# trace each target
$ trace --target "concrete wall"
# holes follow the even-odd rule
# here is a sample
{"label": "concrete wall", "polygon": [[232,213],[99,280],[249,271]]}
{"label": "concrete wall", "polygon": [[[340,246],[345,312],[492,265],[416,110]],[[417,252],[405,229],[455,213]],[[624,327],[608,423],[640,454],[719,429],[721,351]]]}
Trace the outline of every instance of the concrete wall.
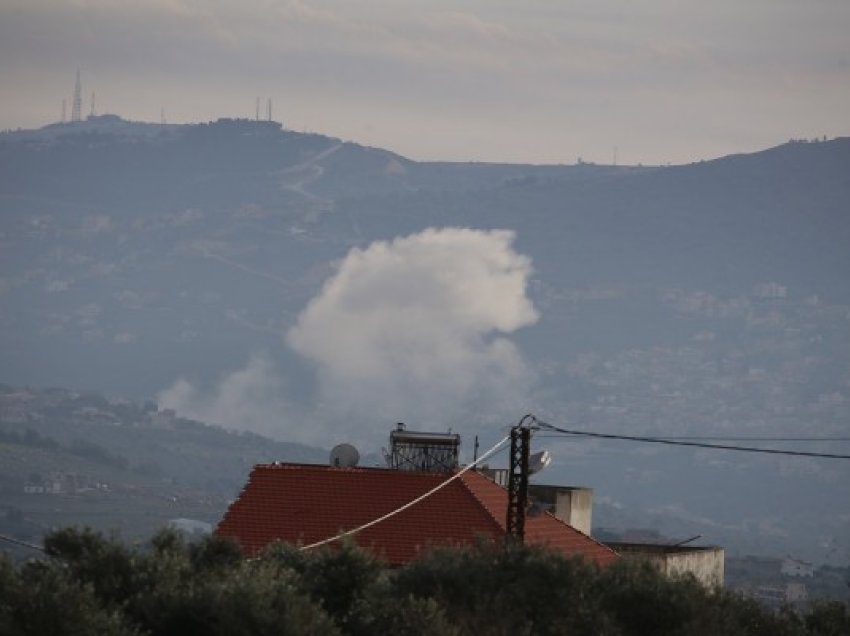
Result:
{"label": "concrete wall", "polygon": [[556,486],[533,484],[529,486],[529,496],[537,504],[541,505],[554,516],[587,535],[591,534],[593,490],[589,488]]}
{"label": "concrete wall", "polygon": [[590,535],[592,525],[592,490],[581,488],[571,488],[566,491],[562,491],[557,494],[554,515],[585,534]]}
{"label": "concrete wall", "polygon": [[674,577],[689,573],[704,585],[708,587],[723,586],[725,574],[725,551],[719,547],[693,547],[644,544],[607,543],[610,547],[626,558],[642,559],[651,563],[666,575]]}

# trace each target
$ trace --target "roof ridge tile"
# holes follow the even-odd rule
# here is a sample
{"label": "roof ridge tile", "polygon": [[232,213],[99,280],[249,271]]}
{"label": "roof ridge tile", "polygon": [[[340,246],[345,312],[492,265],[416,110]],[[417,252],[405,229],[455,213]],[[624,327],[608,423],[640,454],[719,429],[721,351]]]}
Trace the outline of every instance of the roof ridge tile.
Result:
{"label": "roof ridge tile", "polygon": [[[475,490],[470,487],[471,485],[467,480],[466,476],[473,472],[484,479],[488,479],[476,471],[469,471],[460,477],[460,481],[465,485],[466,489],[487,512],[497,525],[503,532],[506,528],[506,522],[501,519],[479,495]],[[492,485],[501,490],[506,490],[501,486],[492,481]]]}

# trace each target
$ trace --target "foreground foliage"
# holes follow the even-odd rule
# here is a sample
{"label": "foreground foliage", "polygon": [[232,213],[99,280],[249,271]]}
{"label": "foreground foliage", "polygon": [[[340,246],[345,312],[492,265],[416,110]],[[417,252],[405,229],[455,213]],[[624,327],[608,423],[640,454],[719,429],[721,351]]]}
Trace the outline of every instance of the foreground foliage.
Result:
{"label": "foreground foliage", "polygon": [[512,635],[673,635],[836,636],[850,634],[850,613],[843,603],[818,604],[803,616],[788,610],[775,614],[732,592],[704,589],[694,579],[670,580],[646,565],[624,562],[602,569],[537,548],[483,544],[465,549],[438,549],[406,568],[391,571],[370,555],[352,545],[310,553],[282,544],[272,546],[261,559],[245,560],[232,542],[213,537],[191,544],[169,530],[158,534],[146,549],[133,549],[90,530],[64,529],[47,536],[45,545],[49,558],[17,565],[0,558],[0,634],[103,634],[108,635],[177,634],[245,634],[350,635],[398,634],[450,636],[473,634]]}

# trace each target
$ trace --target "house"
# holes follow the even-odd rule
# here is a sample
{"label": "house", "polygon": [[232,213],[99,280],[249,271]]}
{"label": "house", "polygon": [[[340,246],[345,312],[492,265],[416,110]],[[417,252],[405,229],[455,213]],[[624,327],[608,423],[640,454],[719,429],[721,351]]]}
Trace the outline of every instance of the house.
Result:
{"label": "house", "polygon": [[642,560],[648,562],[661,572],[668,576],[679,576],[690,573],[698,581],[708,588],[723,587],[725,577],[725,549],[715,546],[698,546],[616,542],[606,542],[607,545],[615,550],[624,558]]}
{"label": "house", "polygon": [[[669,544],[655,529],[630,529],[617,541],[596,537],[625,559],[641,560],[648,562],[665,575],[678,576],[687,573],[691,574],[706,587],[712,588],[724,585],[725,571],[725,550],[717,546],[695,546],[679,544]],[[529,484],[528,494],[532,504],[532,510],[545,511],[587,535],[591,535],[591,527],[593,500],[593,490],[589,488],[557,485]],[[489,475],[498,483],[506,484],[508,470],[483,468],[482,473]]]}
{"label": "house", "polygon": [[[454,473],[306,464],[275,463],[255,466],[241,495],[231,505],[215,531],[217,535],[235,538],[247,555],[253,556],[276,540],[305,545],[324,540],[372,521],[410,502],[444,482]],[[481,473],[469,470],[427,498],[394,516],[356,534],[354,539],[358,545],[374,552],[394,567],[409,563],[431,547],[468,545],[481,538],[499,542],[504,537],[508,499],[506,490]],[[525,543],[533,545],[543,545],[569,556],[580,556],[600,565],[611,563],[619,557],[614,551],[547,512],[526,518]]]}
{"label": "house", "polygon": [[804,583],[800,583],[789,582],[784,585],[761,585],[754,588],[751,593],[756,600],[768,606],[777,610],[784,605],[791,604],[805,604],[808,600],[808,591]]}
{"label": "house", "polygon": [[787,557],[787,558],[783,560],[781,567],[781,574],[788,576],[810,577],[808,578],[814,577],[814,564],[806,562]]}

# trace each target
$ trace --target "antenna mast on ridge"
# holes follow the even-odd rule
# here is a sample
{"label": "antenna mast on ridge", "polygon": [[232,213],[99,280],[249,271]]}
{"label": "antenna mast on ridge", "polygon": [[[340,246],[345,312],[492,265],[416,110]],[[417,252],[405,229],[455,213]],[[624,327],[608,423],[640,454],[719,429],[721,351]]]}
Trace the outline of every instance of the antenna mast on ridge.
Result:
{"label": "antenna mast on ridge", "polygon": [[82,106],[81,89],[80,73],[78,69],[76,76],[76,80],[72,108],[71,122],[77,122],[81,121],[81,108]]}

